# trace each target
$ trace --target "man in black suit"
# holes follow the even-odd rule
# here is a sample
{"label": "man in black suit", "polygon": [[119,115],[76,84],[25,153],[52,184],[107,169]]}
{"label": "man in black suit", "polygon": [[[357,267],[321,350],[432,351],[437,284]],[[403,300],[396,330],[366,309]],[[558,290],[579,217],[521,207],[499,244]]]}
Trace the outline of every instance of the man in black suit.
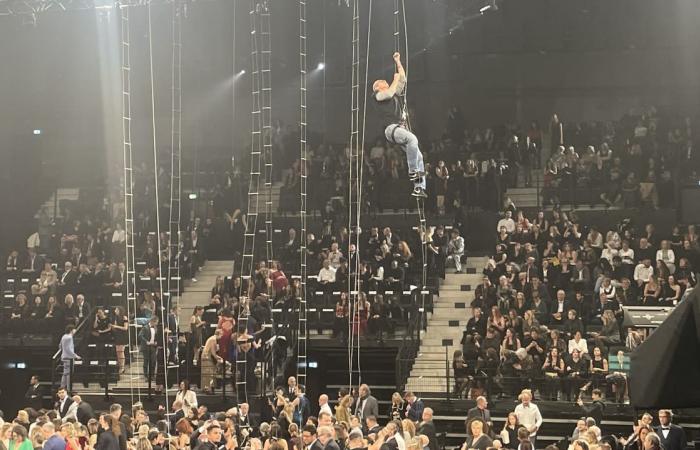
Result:
{"label": "man in black suit", "polygon": [[365,423],[367,430],[366,436],[367,435],[368,436],[373,434],[376,436],[381,429],[381,427],[378,423],[377,421],[377,417],[373,415],[369,416],[365,418]]}
{"label": "man in black suit", "polygon": [[87,402],[83,401],[79,395],[73,395],[73,401],[77,404],[76,417],[78,422],[86,426],[87,426],[89,420],[95,418],[94,410],[91,405]]}
{"label": "man in black suit", "polygon": [[324,450],[324,446],[317,438],[317,431],[315,425],[307,425],[303,427],[302,432],[303,450]]}
{"label": "man in black suit", "polygon": [[671,423],[673,415],[672,411],[667,409],[663,409],[658,411],[658,416],[660,424],[655,430],[658,435],[663,448],[666,450],[684,450],[687,444],[686,437],[683,429],[679,426]]}
{"label": "man in black suit", "polygon": [[479,419],[490,428],[492,427],[492,423],[489,409],[487,409],[488,403],[487,399],[483,396],[479,396],[476,400],[476,406],[468,411],[467,418],[467,422],[477,418]]}
{"label": "man in black suit", "polygon": [[94,291],[95,277],[91,272],[87,264],[79,264],[78,272],[75,283],[75,292],[78,294],[90,294]]}
{"label": "man in black suit", "polygon": [[39,378],[37,375],[33,375],[30,380],[30,384],[28,389],[25,395],[25,404],[29,407],[36,409],[38,412],[42,407],[42,391],[41,387],[39,383]]}
{"label": "man in black suit", "polygon": [[67,391],[65,387],[60,387],[57,392],[58,400],[56,403],[55,408],[58,413],[59,417],[62,418],[67,414],[71,404],[73,403],[72,399],[69,397]]}
{"label": "man in black suit", "polygon": [[473,317],[469,319],[466,328],[465,333],[471,335],[478,334],[483,337],[486,333],[487,324],[487,320],[482,314],[482,310],[478,307],[474,307],[472,310]]}
{"label": "man in black suit", "polygon": [[567,317],[567,312],[571,307],[570,303],[566,298],[566,293],[563,289],[559,289],[556,294],[556,300],[552,302],[550,310],[551,314],[550,321],[551,324],[561,325]]}
{"label": "man in black suit", "polygon": [[148,379],[154,380],[157,358],[158,338],[159,334],[158,329],[158,318],[154,316],[150,320],[148,324],[141,329],[138,336],[138,343],[143,355],[143,369],[144,375],[148,381]]}
{"label": "man in black suit", "polygon": [[75,315],[79,324],[90,315],[91,309],[85,300],[85,296],[82,294],[78,294],[76,298],[75,309]]}
{"label": "man in black suit", "polygon": [[173,414],[170,418],[170,427],[171,431],[175,432],[177,422],[181,419],[185,417],[185,413],[183,409],[183,402],[180,400],[175,400],[172,405]]}
{"label": "man in black suit", "polygon": [[254,428],[257,428],[255,423],[250,416],[249,411],[249,403],[242,403],[239,408],[238,414],[236,417],[236,429],[239,434],[239,442],[242,442],[243,438],[242,431],[246,430],[248,434],[251,434]]}
{"label": "man in black suit", "polygon": [[39,256],[34,248],[28,248],[28,253],[24,265],[23,272],[27,274],[33,274],[34,276],[38,276],[44,267],[44,263],[43,259]]}
{"label": "man in black suit", "polygon": [[422,420],[419,424],[417,429],[417,433],[424,435],[429,439],[429,445],[430,450],[438,450],[439,447],[436,435],[436,428],[433,422],[433,412],[432,408],[427,407],[423,409]]}
{"label": "man in black suit", "polygon": [[70,261],[66,261],[64,265],[64,270],[58,280],[59,292],[60,296],[65,296],[65,295],[73,292],[76,284],[78,273],[73,269],[73,265]]}
{"label": "man in black suit", "polygon": [[600,389],[593,389],[592,394],[592,402],[589,406],[584,405],[583,400],[579,397],[577,403],[582,409],[585,417],[589,417],[594,419],[596,424],[600,428],[602,428],[602,423],[605,406],[602,400],[602,393]]}

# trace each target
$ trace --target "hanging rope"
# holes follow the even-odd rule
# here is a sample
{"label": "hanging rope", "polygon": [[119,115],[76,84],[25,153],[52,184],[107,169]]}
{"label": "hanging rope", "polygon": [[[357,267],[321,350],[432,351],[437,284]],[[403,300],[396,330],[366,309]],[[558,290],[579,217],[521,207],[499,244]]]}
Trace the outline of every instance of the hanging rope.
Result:
{"label": "hanging rope", "polygon": [[[169,219],[169,246],[168,259],[169,263],[167,285],[170,305],[179,306],[181,274],[180,270],[179,251],[181,240],[180,231],[181,209],[181,128],[182,99],[181,82],[181,55],[182,51],[181,36],[182,15],[184,14],[182,1],[172,3],[172,55],[171,78],[171,173]],[[174,335],[169,337],[175,340],[175,356],[177,377],[179,381],[179,367],[180,363],[178,337],[179,329],[170,330]],[[179,328],[179,322],[175,322],[175,326]]]}
{"label": "hanging rope", "polygon": [[161,326],[163,349],[163,368],[166,387],[164,391],[165,400],[165,404],[169,406],[168,395],[168,378],[167,374],[168,370],[167,357],[167,337],[165,332],[167,321],[168,309],[166,305],[163,293],[163,281],[162,258],[163,252],[162,248],[160,222],[160,212],[158,170],[157,138],[156,133],[155,94],[153,59],[152,24],[151,3],[147,6],[148,29],[149,61],[149,67],[151,94],[151,110],[153,146],[154,180],[156,215],[156,231],[158,263],[158,275],[157,279],[158,283],[160,299]]}
{"label": "hanging rope", "polygon": [[133,175],[133,164],[131,138],[131,121],[130,56],[129,7],[120,7],[121,43],[121,70],[122,92],[122,139],[124,159],[124,227],[125,232],[126,308],[128,321],[127,334],[129,353],[129,383],[131,404],[134,405],[134,391],[136,390],[137,399],[141,403],[141,392],[140,385],[134,383],[137,376],[134,372],[139,351],[132,337],[132,326],[138,334],[135,319],[133,323],[131,314],[137,312],[134,240],[133,188],[134,184]]}
{"label": "hanging rope", "polygon": [[300,284],[301,292],[297,292],[298,305],[297,352],[297,384],[306,385],[307,359],[307,297],[306,293],[307,273],[307,250],[306,245],[307,223],[306,218],[307,196],[307,110],[306,100],[308,71],[307,56],[307,35],[306,0],[299,0],[299,49],[300,79]]}
{"label": "hanging rope", "polygon": [[[355,254],[360,255],[360,245],[362,202],[362,193],[365,131],[367,100],[367,91],[371,34],[372,0],[368,4],[368,19],[367,42],[365,58],[365,70],[363,84],[364,95],[360,96],[360,37],[359,0],[353,0],[352,37],[352,80],[351,103],[350,163],[348,190],[349,198],[348,228],[350,235],[348,252],[350,256],[350,247],[355,245]],[[365,296],[361,290],[360,277],[360,259],[356,256],[354,267],[349,268],[351,275],[348,279],[348,290],[350,301],[350,312],[348,348],[349,388],[353,388],[356,374],[358,385],[361,384],[361,347],[359,335],[361,320],[361,307],[365,307]],[[360,102],[362,98],[362,117],[360,123]]]}
{"label": "hanging rope", "polygon": [[[394,0],[394,50],[404,55],[404,70],[406,74],[406,78],[408,81],[408,67],[409,63],[408,46],[408,38],[406,16],[405,0]],[[418,287],[421,298],[421,312],[425,311],[425,300],[427,280],[427,226],[423,198],[417,197],[417,210],[419,217],[419,225],[417,229],[420,238],[421,252],[422,257],[421,262],[421,285]],[[406,81],[402,94],[402,113],[408,130],[411,130],[410,117],[408,109],[408,99],[407,94],[409,83]],[[403,24],[404,47],[401,51],[401,35],[402,28],[401,24]]]}

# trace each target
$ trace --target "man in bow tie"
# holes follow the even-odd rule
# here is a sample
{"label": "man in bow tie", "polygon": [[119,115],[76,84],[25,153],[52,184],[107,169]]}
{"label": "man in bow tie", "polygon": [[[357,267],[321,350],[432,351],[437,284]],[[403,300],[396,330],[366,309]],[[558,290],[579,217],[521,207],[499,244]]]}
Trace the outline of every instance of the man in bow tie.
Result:
{"label": "man in bow tie", "polygon": [[665,450],[684,450],[686,447],[686,437],[683,429],[679,426],[671,423],[673,415],[672,411],[667,409],[663,409],[658,411],[658,415],[660,425],[655,431],[659,436],[661,444]]}

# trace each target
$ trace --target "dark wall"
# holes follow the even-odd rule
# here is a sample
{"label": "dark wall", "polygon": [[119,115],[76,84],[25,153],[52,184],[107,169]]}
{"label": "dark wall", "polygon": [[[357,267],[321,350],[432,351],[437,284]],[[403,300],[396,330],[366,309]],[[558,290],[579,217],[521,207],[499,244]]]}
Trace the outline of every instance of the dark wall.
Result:
{"label": "dark wall", "polygon": [[[696,110],[700,89],[696,75],[700,70],[700,2],[681,0],[557,1],[553,0],[499,1],[499,12],[479,17],[475,14],[483,2],[454,0],[407,0],[409,99],[418,131],[423,139],[438,136],[444,126],[447,104],[461,104],[469,125],[484,126],[505,121],[545,120],[555,110],[567,121],[616,118],[631,108],[654,104]],[[0,73],[0,148],[3,152],[21,146],[20,138],[35,128],[42,128],[64,185],[76,184],[74,179],[102,173],[107,162],[119,173],[121,146],[118,21],[114,10],[39,14],[36,26],[24,25],[20,17],[0,17],[0,60],[8,62]],[[185,157],[230,154],[234,143],[239,151],[250,141],[250,74],[231,81],[234,71],[250,68],[249,1],[191,1],[183,30],[183,140]],[[309,74],[309,126],[316,131],[325,129],[328,141],[344,142],[349,134],[350,32],[351,10],[334,0],[309,1],[309,66],[326,59],[326,70]],[[297,1],[272,1],[273,69],[273,118],[294,125],[298,122],[298,44]],[[147,23],[145,7],[132,8],[132,79],[135,153],[138,159],[152,158],[152,137]],[[152,13],[157,142],[160,151],[168,152],[170,143],[170,6],[154,6]],[[393,2],[375,1],[371,19],[369,81],[392,74],[390,55],[394,48],[392,16]],[[368,2],[362,2],[361,59],[365,58]],[[370,113],[368,135],[376,133]]]}

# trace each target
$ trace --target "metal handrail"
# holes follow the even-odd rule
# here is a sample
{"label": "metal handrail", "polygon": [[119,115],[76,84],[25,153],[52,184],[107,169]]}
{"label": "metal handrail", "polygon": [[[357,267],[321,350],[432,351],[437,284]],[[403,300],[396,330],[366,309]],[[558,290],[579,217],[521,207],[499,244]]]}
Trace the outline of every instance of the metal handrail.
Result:
{"label": "metal handrail", "polygon": [[[81,331],[85,323],[92,317],[94,312],[91,312],[88,316],[84,318],[82,322],[76,327],[76,336],[79,331]],[[56,361],[59,357],[61,353],[61,349],[59,348],[52,358],[52,361]]]}

